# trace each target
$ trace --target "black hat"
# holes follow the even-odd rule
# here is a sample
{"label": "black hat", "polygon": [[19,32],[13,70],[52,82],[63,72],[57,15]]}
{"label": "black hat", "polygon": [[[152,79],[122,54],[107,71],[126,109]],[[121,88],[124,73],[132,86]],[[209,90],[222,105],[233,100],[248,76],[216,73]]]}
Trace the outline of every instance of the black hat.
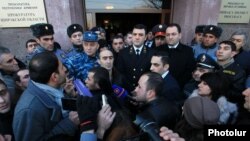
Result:
{"label": "black hat", "polygon": [[67,33],[70,38],[72,34],[76,32],[82,32],[83,34],[83,29],[81,25],[77,24],[71,24],[67,29]]}
{"label": "black hat", "polygon": [[207,26],[203,25],[197,25],[195,29],[195,33],[203,33],[204,32],[204,28]]}
{"label": "black hat", "polygon": [[33,33],[33,37],[34,36],[38,38],[42,36],[51,35],[55,34],[54,33],[53,26],[51,24],[43,23],[36,23],[38,24],[34,24],[30,26],[31,29]]}
{"label": "black hat", "polygon": [[160,36],[165,36],[166,32],[166,28],[168,27],[164,24],[159,24],[155,26],[154,26],[152,30],[153,33],[155,37]]}
{"label": "black hat", "polygon": [[203,31],[204,34],[208,33],[212,34],[216,37],[219,38],[221,36],[222,32],[222,28],[219,27],[214,25],[207,25],[204,29],[204,33]]}
{"label": "black hat", "polygon": [[207,69],[212,69],[216,70],[219,69],[219,66],[213,58],[207,54],[203,53],[199,55],[198,56],[196,60],[197,62],[197,67],[199,67]]}

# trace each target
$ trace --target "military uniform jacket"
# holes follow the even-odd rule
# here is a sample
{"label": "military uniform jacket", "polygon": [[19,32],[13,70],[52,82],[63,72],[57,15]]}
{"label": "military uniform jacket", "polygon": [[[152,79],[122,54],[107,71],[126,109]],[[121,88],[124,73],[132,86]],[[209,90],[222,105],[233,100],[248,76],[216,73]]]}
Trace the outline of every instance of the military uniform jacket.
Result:
{"label": "military uniform jacket", "polygon": [[129,91],[132,91],[137,86],[138,82],[139,79],[142,74],[149,71],[150,69],[151,63],[151,58],[154,52],[155,51],[145,46],[142,49],[139,57],[137,56],[136,55],[133,46],[129,46],[128,48],[125,48],[119,52],[116,65],[118,70],[123,74],[128,81],[129,85]]}
{"label": "military uniform jacket", "polygon": [[230,64],[227,64],[229,65],[220,71],[225,74],[229,80],[229,83],[230,85],[228,94],[225,96],[227,97],[229,101],[239,104],[239,106],[242,106],[243,104],[244,98],[242,94],[242,92],[245,88],[246,73],[245,72],[239,65],[234,62]]}
{"label": "military uniform jacket", "polygon": [[68,50],[66,52],[67,58],[72,57],[70,56],[75,56],[77,53],[82,52],[83,52],[83,50],[82,46],[78,47],[74,45],[72,45],[72,47]]}

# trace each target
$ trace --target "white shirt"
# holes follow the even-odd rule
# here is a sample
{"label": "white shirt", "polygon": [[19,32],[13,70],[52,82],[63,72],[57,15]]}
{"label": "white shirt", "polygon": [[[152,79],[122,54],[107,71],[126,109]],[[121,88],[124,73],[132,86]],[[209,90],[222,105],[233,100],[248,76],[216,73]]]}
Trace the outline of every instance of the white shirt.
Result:
{"label": "white shirt", "polygon": [[179,41],[176,45],[172,46],[168,45],[169,48],[177,48],[178,44],[179,46]]}
{"label": "white shirt", "polygon": [[169,72],[170,71],[166,71],[166,72],[162,74],[162,78],[165,78]]}
{"label": "white shirt", "polygon": [[143,45],[140,47],[139,48],[134,46],[133,44],[133,47],[135,51],[135,53],[137,53],[136,50],[140,49],[139,50],[139,56],[141,53],[141,51],[143,47]]}

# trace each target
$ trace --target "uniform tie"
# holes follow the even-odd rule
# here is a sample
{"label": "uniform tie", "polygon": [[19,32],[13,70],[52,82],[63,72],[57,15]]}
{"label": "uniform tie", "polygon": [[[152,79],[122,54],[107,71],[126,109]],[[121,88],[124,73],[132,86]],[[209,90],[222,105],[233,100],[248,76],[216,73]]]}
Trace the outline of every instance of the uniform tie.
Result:
{"label": "uniform tie", "polygon": [[140,54],[140,50],[138,49],[136,49],[136,55],[139,56]]}

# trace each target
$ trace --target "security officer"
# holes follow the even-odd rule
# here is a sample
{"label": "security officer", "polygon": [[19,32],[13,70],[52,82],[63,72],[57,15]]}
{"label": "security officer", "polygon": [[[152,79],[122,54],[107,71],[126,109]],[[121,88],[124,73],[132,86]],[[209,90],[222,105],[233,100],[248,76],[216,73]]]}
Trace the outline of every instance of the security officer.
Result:
{"label": "security officer", "polygon": [[137,83],[141,75],[146,72],[150,70],[151,63],[150,62],[151,58],[153,54],[154,53],[152,49],[145,46],[144,43],[146,39],[146,28],[143,24],[138,24],[134,26],[132,33],[132,39],[133,45],[126,48],[125,48],[119,52],[116,64],[117,69],[128,79],[129,85],[129,91],[133,91],[137,85],[139,83]]}
{"label": "security officer", "polygon": [[196,59],[198,55],[202,53],[205,53],[209,55],[215,60],[216,60],[216,58],[215,53],[218,48],[218,46],[217,42],[222,33],[222,29],[220,27],[213,25],[209,25],[204,28],[203,37],[203,39],[201,44],[196,44],[198,45],[193,46],[194,50],[194,56]]}
{"label": "security officer", "polygon": [[94,32],[90,31],[86,31],[83,35],[83,47],[84,51],[83,52],[79,52],[73,56],[71,56],[67,57],[64,64],[67,68],[69,72],[69,76],[71,79],[71,77],[80,79],[84,82],[87,77],[88,70],[96,66],[99,66],[97,59],[97,51],[99,47],[98,40],[98,35]]}
{"label": "security officer", "polygon": [[161,45],[166,44],[166,42],[165,38],[166,32],[165,33],[167,26],[164,24],[159,24],[155,26],[154,26],[152,30],[154,37],[154,43],[153,47],[157,47]]}
{"label": "security officer", "polygon": [[205,73],[218,71],[220,68],[219,66],[213,58],[207,54],[203,53],[199,55],[196,60],[196,68],[193,72],[192,75],[192,79],[186,84],[185,85],[183,90],[185,95],[185,98],[187,98],[191,95],[194,90],[198,88],[198,84],[200,83],[200,77]]}
{"label": "security officer", "polygon": [[30,27],[33,33],[34,38],[35,37],[38,44],[35,50],[33,51],[32,56],[34,56],[34,55],[42,52],[49,51],[54,52],[54,53],[62,63],[66,57],[66,55],[64,51],[60,49],[54,47],[54,39],[53,35],[54,33],[53,26],[51,24],[43,23],[38,23],[36,24],[30,26]]}
{"label": "security officer", "polygon": [[192,40],[191,42],[191,46],[193,46],[201,43],[202,41],[203,33],[205,26],[206,25],[197,25],[195,29],[195,36]]}
{"label": "security officer", "polygon": [[223,41],[219,43],[219,47],[217,51],[216,50],[217,61],[218,63],[222,68],[221,72],[227,76],[230,84],[230,88],[228,94],[227,92],[226,96],[230,102],[237,103],[240,108],[242,108],[242,107],[244,100],[242,93],[245,88],[246,73],[245,72],[234,60],[234,58],[233,58],[236,53],[236,45],[231,41]]}
{"label": "security officer", "polygon": [[69,56],[73,56],[78,52],[82,52],[83,50],[83,45],[82,47],[83,39],[82,41],[83,35],[83,29],[81,25],[77,24],[71,24],[67,29],[67,34],[71,43],[72,43],[72,47],[67,51],[67,57]]}

